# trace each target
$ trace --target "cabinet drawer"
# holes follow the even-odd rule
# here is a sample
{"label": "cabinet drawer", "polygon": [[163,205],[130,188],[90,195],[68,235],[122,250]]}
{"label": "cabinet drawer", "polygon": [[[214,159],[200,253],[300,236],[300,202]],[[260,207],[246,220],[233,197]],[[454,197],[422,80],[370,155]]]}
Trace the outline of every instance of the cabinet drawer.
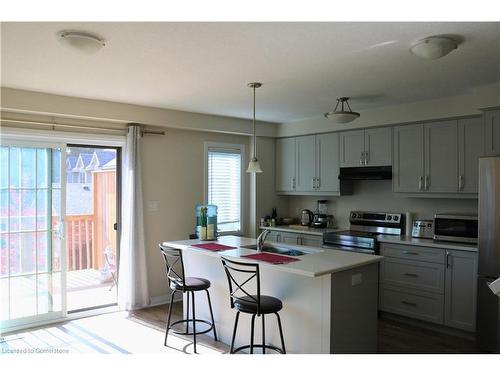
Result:
{"label": "cabinet drawer", "polygon": [[301,245],[305,246],[320,247],[321,247],[323,242],[322,240],[322,236],[312,235],[301,235]]}
{"label": "cabinet drawer", "polygon": [[380,255],[387,257],[391,257],[436,263],[444,264],[445,258],[445,252],[441,249],[417,246],[400,245],[396,244],[383,243],[381,244]]}
{"label": "cabinet drawer", "polygon": [[416,288],[420,290],[437,293],[444,294],[444,265],[435,263],[421,262],[410,260],[394,258],[385,258],[381,264],[381,271],[380,275],[381,283],[404,287]]}
{"label": "cabinet drawer", "polygon": [[380,294],[380,310],[382,311],[394,313],[439,324],[443,324],[443,309],[444,303],[442,294],[429,293],[423,292],[411,292],[393,287],[383,285]]}

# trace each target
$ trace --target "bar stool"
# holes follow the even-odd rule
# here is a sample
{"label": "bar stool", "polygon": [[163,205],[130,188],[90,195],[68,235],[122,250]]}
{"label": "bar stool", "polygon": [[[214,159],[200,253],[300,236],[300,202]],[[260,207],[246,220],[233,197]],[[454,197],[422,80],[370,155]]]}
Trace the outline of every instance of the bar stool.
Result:
{"label": "bar stool", "polygon": [[[181,250],[160,244],[159,247],[165,263],[166,270],[166,274],[170,287],[172,291],[168,313],[164,345],[167,346],[167,339],[170,328],[176,333],[182,335],[193,335],[194,353],[196,353],[196,335],[207,333],[213,329],[215,342],[218,340],[216,330],[209,292],[208,289],[211,285],[209,280],[201,278],[191,277],[185,277],[183,260]],[[186,319],[178,320],[170,324],[172,307],[175,293],[179,291],[183,293],[188,293],[187,300],[187,306]],[[196,319],[195,310],[195,299],[194,292],[206,290],[211,319],[211,322],[204,320]],[[172,329],[177,324],[186,323],[186,328],[184,332],[176,331]],[[201,331],[196,331],[196,323],[203,323],[209,325],[208,329]],[[189,293],[191,293],[192,307],[192,319],[189,318]],[[192,322],[192,332],[189,332],[189,323]]]}
{"label": "bar stool", "polygon": [[[270,349],[286,355],[286,353],[280,317],[278,313],[283,307],[282,301],[274,297],[260,294],[260,276],[259,265],[256,263],[246,263],[233,261],[223,257],[220,257],[225,270],[229,286],[231,308],[235,308],[237,311],[235,319],[230,351],[230,355],[236,353],[244,349],[250,348],[250,354],[253,354],[254,348],[262,348],[262,354],[266,354],[266,349]],[[252,314],[251,323],[251,338],[250,345],[244,345],[235,349],[234,345],[240,313]],[[277,318],[281,342],[281,349],[275,346],[265,344],[265,314],[275,314]],[[262,316],[262,344],[258,344],[254,345],[254,336],[255,316]],[[256,294],[249,294],[246,284],[253,279],[255,279],[256,287]],[[235,295],[240,292],[240,296]]]}

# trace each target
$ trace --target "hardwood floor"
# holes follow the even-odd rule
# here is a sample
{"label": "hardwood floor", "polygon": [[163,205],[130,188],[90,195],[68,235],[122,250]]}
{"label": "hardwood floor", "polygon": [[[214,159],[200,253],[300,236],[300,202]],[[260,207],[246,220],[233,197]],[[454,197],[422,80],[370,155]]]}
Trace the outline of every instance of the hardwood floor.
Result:
{"label": "hardwood floor", "polygon": [[[164,305],[137,311],[131,314],[124,312],[117,312],[79,319],[13,333],[0,337],[0,353],[6,353],[27,350],[39,350],[48,352],[67,353],[150,353],[173,354],[189,354],[193,353],[192,337],[169,334],[166,348],[163,344],[168,306]],[[439,332],[382,317],[379,319],[378,342],[378,353],[389,354],[456,354],[479,353],[473,340],[469,337]],[[215,341],[209,336],[197,335],[197,351],[201,354],[223,354],[229,351],[228,345]],[[181,319],[183,305],[179,302],[174,304],[172,320]]]}
{"label": "hardwood floor", "polygon": [[[385,354],[467,354],[480,353],[475,344],[474,340],[464,337],[434,331],[430,329],[424,328],[393,320],[386,317],[379,318],[378,337],[378,353]],[[138,311],[133,315],[136,320],[146,322],[164,330],[166,322],[166,316],[167,306],[164,305]],[[176,303],[173,308],[173,320],[180,319],[182,308],[181,303]],[[216,343],[209,338],[202,341],[208,345],[212,345],[216,344],[217,348],[228,351],[229,348],[225,345],[220,343]]]}

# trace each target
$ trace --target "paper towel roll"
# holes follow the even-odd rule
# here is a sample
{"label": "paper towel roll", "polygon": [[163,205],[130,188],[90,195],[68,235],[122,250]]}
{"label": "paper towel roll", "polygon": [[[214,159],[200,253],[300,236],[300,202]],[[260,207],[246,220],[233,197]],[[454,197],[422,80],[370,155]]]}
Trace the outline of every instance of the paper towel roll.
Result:
{"label": "paper towel roll", "polygon": [[413,216],[411,212],[406,212],[406,222],[405,235],[410,236],[411,236],[412,232],[413,222]]}

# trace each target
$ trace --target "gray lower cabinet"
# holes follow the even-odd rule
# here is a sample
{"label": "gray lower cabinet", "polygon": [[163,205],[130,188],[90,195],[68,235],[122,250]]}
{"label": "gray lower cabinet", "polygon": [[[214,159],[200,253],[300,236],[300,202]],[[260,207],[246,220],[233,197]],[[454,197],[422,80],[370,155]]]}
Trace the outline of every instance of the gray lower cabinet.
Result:
{"label": "gray lower cabinet", "polygon": [[445,304],[444,315],[445,325],[469,331],[475,331],[476,315],[476,298],[477,276],[477,253],[462,251],[450,250],[446,250],[447,260],[446,266],[445,297]]}
{"label": "gray lower cabinet", "polygon": [[314,247],[322,247],[322,235],[310,235],[291,232],[272,230],[266,238],[266,242],[273,242],[290,244],[295,245],[300,245]]}
{"label": "gray lower cabinet", "polygon": [[321,247],[323,243],[322,238],[322,236],[314,235],[301,235],[300,244],[304,246],[319,247]]}
{"label": "gray lower cabinet", "polygon": [[282,192],[292,192],[295,190],[296,182],[296,165],[295,167],[296,159],[296,138],[282,138],[276,140],[275,156],[276,166],[276,190]]}
{"label": "gray lower cabinet", "polygon": [[288,244],[298,245],[300,236],[298,234],[287,232],[282,232],[281,235],[281,240],[280,242]]}
{"label": "gray lower cabinet", "polygon": [[487,155],[492,156],[500,156],[500,109],[495,109],[493,110],[488,110],[484,112],[485,140],[485,151]]}
{"label": "gray lower cabinet", "polygon": [[383,243],[379,252],[384,258],[381,264],[380,273],[380,310],[468,331],[475,332],[476,301],[477,253],[473,252],[397,244]]}

